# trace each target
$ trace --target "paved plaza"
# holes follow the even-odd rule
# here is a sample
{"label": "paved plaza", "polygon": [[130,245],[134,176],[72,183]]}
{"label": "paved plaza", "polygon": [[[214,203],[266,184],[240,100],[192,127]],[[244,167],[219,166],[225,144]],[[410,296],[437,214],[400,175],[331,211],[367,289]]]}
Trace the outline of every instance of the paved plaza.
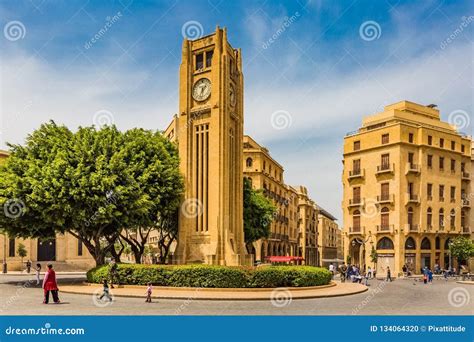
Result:
{"label": "paved plaza", "polygon": [[[276,300],[256,301],[197,300],[192,298],[176,300],[166,299],[157,300],[150,304],[144,302],[145,299],[116,297],[111,304],[95,300],[92,295],[60,293],[62,304],[42,305],[42,289],[34,285],[33,277],[16,275],[0,275],[0,314],[5,315],[470,315],[474,314],[472,299],[474,295],[474,285],[460,284],[453,281],[435,280],[432,285],[425,285],[421,282],[407,279],[400,279],[390,283],[375,280],[371,281],[368,291],[360,294],[340,297],[311,299],[291,299],[284,296]],[[83,282],[85,277],[76,275],[59,275],[60,284],[75,282]]]}

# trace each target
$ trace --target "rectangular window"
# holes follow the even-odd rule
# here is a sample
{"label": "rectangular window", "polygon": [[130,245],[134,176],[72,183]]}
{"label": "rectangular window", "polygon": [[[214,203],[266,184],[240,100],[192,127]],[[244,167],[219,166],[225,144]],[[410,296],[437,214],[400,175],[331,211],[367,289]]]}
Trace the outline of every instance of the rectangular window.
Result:
{"label": "rectangular window", "polygon": [[9,240],[9,257],[15,257],[15,239],[11,238]]}
{"label": "rectangular window", "polygon": [[354,174],[360,174],[360,171],[361,163],[360,159],[357,159],[353,160],[353,170]]}
{"label": "rectangular window", "polygon": [[439,168],[440,170],[444,170],[444,157],[440,157],[439,160]]}
{"label": "rectangular window", "polygon": [[410,165],[411,166],[413,165],[414,161],[414,153],[410,153],[412,152],[408,153],[408,162]]}
{"label": "rectangular window", "polygon": [[461,171],[464,172],[465,172],[465,163],[461,163]]}
{"label": "rectangular window", "polygon": [[360,141],[354,141],[354,143],[353,147],[354,151],[360,150]]}
{"label": "rectangular window", "polygon": [[211,50],[206,52],[206,67],[211,67],[213,54],[213,50]]}
{"label": "rectangular window", "polygon": [[203,68],[203,57],[204,59],[203,53],[198,53],[200,54],[196,54],[196,70],[204,69]]}
{"label": "rectangular window", "polygon": [[432,168],[433,166],[433,155],[428,155],[427,158],[427,164],[428,168]]}
{"label": "rectangular window", "polygon": [[456,145],[455,141],[451,141],[451,150],[455,151],[454,150],[456,149]]}
{"label": "rectangular window", "polygon": [[450,191],[450,197],[452,202],[454,202],[456,197],[455,194],[456,196],[456,188],[455,186],[451,186]]}
{"label": "rectangular window", "polygon": [[465,151],[465,147],[463,144],[461,147],[461,152],[464,153]]}
{"label": "rectangular window", "polygon": [[381,162],[382,170],[386,170],[390,168],[390,155],[388,154],[383,154],[381,157]]}
{"label": "rectangular window", "polygon": [[83,245],[81,241],[81,240],[78,239],[78,243],[77,254],[78,256],[82,256],[83,254]]}
{"label": "rectangular window", "polygon": [[440,147],[443,148],[444,148],[444,139],[442,138],[440,138]]}
{"label": "rectangular window", "polygon": [[383,134],[382,137],[382,144],[386,144],[389,143],[389,134]]}
{"label": "rectangular window", "polygon": [[432,136],[429,135],[428,138],[428,145],[432,145]]}
{"label": "rectangular window", "polygon": [[381,199],[384,200],[388,200],[389,198],[389,183],[382,183],[381,186]]}
{"label": "rectangular window", "polygon": [[444,202],[444,185],[440,185],[439,188],[439,200],[442,202]]}
{"label": "rectangular window", "polygon": [[454,173],[456,169],[456,160],[452,159],[451,160],[451,172],[452,172]]}
{"label": "rectangular window", "polygon": [[354,203],[360,203],[361,195],[361,188],[359,187],[354,187],[353,190],[353,199]]}
{"label": "rectangular window", "polygon": [[414,141],[414,134],[413,133],[409,133],[409,143],[413,143]]}
{"label": "rectangular window", "polygon": [[433,192],[433,184],[429,183],[428,185],[427,183],[427,195],[429,200],[433,199],[432,198]]}

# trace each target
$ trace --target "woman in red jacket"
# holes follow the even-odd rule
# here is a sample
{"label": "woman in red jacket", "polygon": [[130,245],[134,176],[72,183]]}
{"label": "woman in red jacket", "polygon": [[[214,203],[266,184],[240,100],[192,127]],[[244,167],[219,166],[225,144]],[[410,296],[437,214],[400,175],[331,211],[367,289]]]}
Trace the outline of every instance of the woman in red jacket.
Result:
{"label": "woman in red jacket", "polygon": [[53,264],[49,264],[47,265],[48,269],[45,275],[42,286],[44,291],[44,299],[43,303],[48,305],[49,299],[49,294],[51,291],[53,299],[54,303],[60,303],[60,301],[58,295],[58,289],[56,279],[55,271],[53,269]]}

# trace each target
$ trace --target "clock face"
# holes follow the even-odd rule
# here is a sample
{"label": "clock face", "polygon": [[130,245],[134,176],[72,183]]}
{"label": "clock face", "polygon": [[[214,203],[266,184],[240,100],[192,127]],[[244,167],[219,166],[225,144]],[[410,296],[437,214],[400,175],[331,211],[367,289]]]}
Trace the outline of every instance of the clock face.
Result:
{"label": "clock face", "polygon": [[236,93],[233,85],[231,83],[229,93],[230,100],[230,104],[233,106],[235,106],[236,100]]}
{"label": "clock face", "polygon": [[194,84],[193,89],[192,95],[195,100],[198,101],[203,101],[207,99],[210,95],[211,91],[211,84],[210,80],[206,78],[201,78],[203,79],[200,79]]}

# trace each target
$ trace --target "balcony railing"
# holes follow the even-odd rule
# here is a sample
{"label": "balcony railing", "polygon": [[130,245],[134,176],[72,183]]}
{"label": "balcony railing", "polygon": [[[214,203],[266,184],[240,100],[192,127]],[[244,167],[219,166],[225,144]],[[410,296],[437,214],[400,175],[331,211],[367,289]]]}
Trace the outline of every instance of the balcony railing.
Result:
{"label": "balcony railing", "polygon": [[470,233],[470,227],[463,226],[462,229],[462,233]]}
{"label": "balcony railing", "polygon": [[380,233],[387,232],[393,232],[394,228],[394,225],[389,224],[387,225],[377,225],[376,228],[377,232],[382,232]]}
{"label": "balcony railing", "polygon": [[377,202],[381,204],[385,203],[394,203],[394,194],[383,194],[385,195],[381,195],[377,196]]}
{"label": "balcony railing", "polygon": [[418,195],[416,194],[412,194],[408,193],[406,196],[406,204],[418,204],[420,203],[420,199]]}
{"label": "balcony railing", "polygon": [[364,231],[364,228],[360,226],[355,226],[357,227],[349,227],[349,234],[359,234]]}
{"label": "balcony railing", "polygon": [[395,165],[393,164],[388,164],[389,163],[385,164],[379,165],[378,164],[376,172],[377,174],[390,173],[394,173]]}
{"label": "balcony railing", "polygon": [[420,173],[420,166],[417,164],[411,163],[407,163],[406,166],[406,173]]}
{"label": "balcony railing", "polygon": [[349,179],[364,178],[365,176],[365,169],[356,169],[354,170],[350,170],[349,173]]}
{"label": "balcony railing", "polygon": [[406,231],[411,232],[418,232],[419,230],[419,225],[417,224],[412,224],[408,223],[407,225],[406,223]]}
{"label": "balcony railing", "polygon": [[354,199],[349,199],[349,207],[357,206],[361,206],[363,203],[363,199],[361,198],[352,198]]}
{"label": "balcony railing", "polygon": [[462,172],[462,179],[465,180],[470,180],[470,173],[463,171]]}

